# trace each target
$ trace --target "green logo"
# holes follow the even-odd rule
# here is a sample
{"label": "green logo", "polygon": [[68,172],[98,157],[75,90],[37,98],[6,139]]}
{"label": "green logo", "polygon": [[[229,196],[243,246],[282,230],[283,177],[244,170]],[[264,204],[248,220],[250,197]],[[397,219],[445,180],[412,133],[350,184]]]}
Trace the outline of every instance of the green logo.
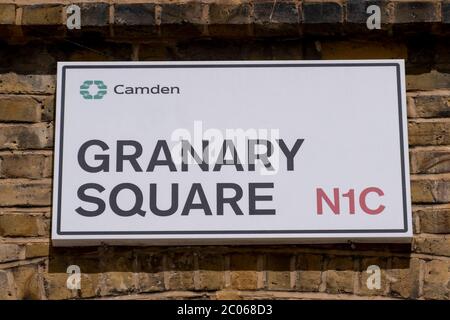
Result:
{"label": "green logo", "polygon": [[[107,86],[100,80],[87,80],[83,82],[83,83],[80,87],[80,93],[84,99],[102,99],[105,94],[106,96],[107,92]],[[96,92],[91,94],[92,91],[90,90],[92,86],[96,87]]]}

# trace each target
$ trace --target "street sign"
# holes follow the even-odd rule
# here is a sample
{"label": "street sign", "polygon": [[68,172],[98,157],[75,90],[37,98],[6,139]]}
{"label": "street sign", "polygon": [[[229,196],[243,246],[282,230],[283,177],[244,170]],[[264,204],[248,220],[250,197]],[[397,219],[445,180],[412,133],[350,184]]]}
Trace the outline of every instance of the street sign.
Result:
{"label": "street sign", "polygon": [[52,241],[55,245],[136,244],[224,244],[326,242],[360,241],[369,242],[406,242],[412,238],[404,70],[404,60],[358,61],[168,62],[64,62],[58,63]]}

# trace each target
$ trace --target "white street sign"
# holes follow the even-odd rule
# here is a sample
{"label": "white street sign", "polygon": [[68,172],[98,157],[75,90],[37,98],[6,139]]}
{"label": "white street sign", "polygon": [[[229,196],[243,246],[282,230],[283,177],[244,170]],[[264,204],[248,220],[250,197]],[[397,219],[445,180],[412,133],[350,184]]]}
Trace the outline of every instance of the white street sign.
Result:
{"label": "white street sign", "polygon": [[412,237],[404,69],[404,60],[359,61],[160,62],[64,62],[58,64],[52,240],[55,245],[136,244],[212,244],[330,242],[356,241],[373,242],[408,242]]}

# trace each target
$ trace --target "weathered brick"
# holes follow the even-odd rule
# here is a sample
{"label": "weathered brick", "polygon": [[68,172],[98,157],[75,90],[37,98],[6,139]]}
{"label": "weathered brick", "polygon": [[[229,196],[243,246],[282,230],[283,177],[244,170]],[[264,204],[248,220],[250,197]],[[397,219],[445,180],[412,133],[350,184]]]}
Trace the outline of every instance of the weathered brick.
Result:
{"label": "weathered brick", "polygon": [[21,94],[25,93],[32,94],[38,94],[55,93],[55,75],[31,75],[33,74],[26,75],[11,73],[0,74],[0,93],[10,93],[14,94],[18,93]]}
{"label": "weathered brick", "polygon": [[63,6],[56,4],[36,4],[36,5],[23,6],[22,21],[22,25],[57,25],[63,23]]}
{"label": "weathered brick", "polygon": [[200,24],[204,24],[206,21],[203,20],[203,8],[204,4],[197,2],[190,2],[188,3],[165,3],[161,4],[161,24],[179,24],[183,23]]}
{"label": "weathered brick", "polygon": [[447,261],[433,260],[426,263],[425,266],[424,278],[423,293],[425,299],[431,299],[448,300],[450,297],[450,263]]}
{"label": "weathered brick", "polygon": [[446,93],[438,95],[423,95],[413,96],[412,99],[414,102],[409,113],[408,114],[409,117],[429,118],[438,117],[450,117],[450,93]]}
{"label": "weathered brick", "polygon": [[408,48],[408,56],[405,67],[408,74],[419,74],[429,72],[433,68],[435,64],[435,60],[434,56],[436,52],[436,40],[431,37],[422,38],[412,37],[406,41]]}
{"label": "weathered brick", "polygon": [[81,27],[86,26],[104,26],[108,25],[109,21],[109,3],[104,3],[99,2],[95,3],[77,3],[81,10]]}
{"label": "weathered brick", "polygon": [[219,290],[224,288],[224,255],[208,254],[198,254],[199,276],[199,283],[196,289],[203,290]]}
{"label": "weathered brick", "polygon": [[11,271],[5,270],[0,270],[0,300],[11,300],[16,299],[15,290],[14,286],[13,285],[14,281],[13,276]]}
{"label": "weathered brick", "polygon": [[257,255],[249,254],[232,254],[230,257],[230,263],[231,285],[232,289],[247,290],[253,290],[257,288],[257,259],[258,261]]}
{"label": "weathered brick", "polygon": [[55,101],[54,96],[46,96],[48,97],[37,98],[40,100],[42,112],[41,113],[41,121],[50,121],[54,120],[55,105]]}
{"label": "weathered brick", "polygon": [[440,206],[436,207],[426,207],[414,208],[414,213],[419,217],[420,225],[420,231],[424,233],[441,234],[450,234],[450,206],[445,205],[444,207]]}
{"label": "weathered brick", "polygon": [[4,180],[0,182],[0,206],[29,206],[33,205],[38,206],[47,206],[51,204],[51,181],[47,180],[41,181],[36,181],[8,180]]}
{"label": "weathered brick", "polygon": [[348,0],[346,7],[346,18],[347,22],[352,23],[365,24],[371,13],[367,13],[367,8],[372,5],[377,5],[381,10],[381,23],[384,24],[389,23],[390,19],[391,19],[390,15],[390,11],[387,5],[387,1],[383,0]]}
{"label": "weathered brick", "polygon": [[350,271],[338,271],[340,272],[329,270],[331,271],[327,271],[326,281],[327,285],[327,292],[334,293],[352,293],[353,291],[354,276],[354,272]]}
{"label": "weathered brick", "polygon": [[14,24],[15,20],[15,5],[13,4],[0,4],[0,25],[5,24]]}
{"label": "weathered brick", "polygon": [[321,255],[305,254],[297,256],[296,261],[296,266],[297,274],[295,286],[295,290],[302,291],[311,291],[315,292],[319,291],[319,288],[322,280],[321,279],[323,267],[323,263],[324,259]]}
{"label": "weathered brick", "polygon": [[167,266],[169,271],[166,284],[166,288],[170,290],[195,290],[194,281],[194,256],[192,252],[187,252],[185,253],[172,253],[167,255]]}
{"label": "weathered brick", "polygon": [[83,273],[81,274],[80,285],[79,296],[82,298],[89,298],[99,296],[101,292],[101,288],[102,274],[98,273]]}
{"label": "weathered brick", "polygon": [[308,24],[338,23],[343,23],[343,13],[342,4],[335,2],[324,2],[310,3],[308,2],[303,4],[303,10],[304,22]]}
{"label": "weathered brick", "polygon": [[4,262],[11,261],[20,260],[24,258],[23,256],[23,252],[22,248],[18,245],[14,244],[0,244],[0,262]]}
{"label": "weathered brick", "polygon": [[290,277],[291,265],[291,255],[287,254],[272,254],[267,256],[267,263],[266,267],[267,271],[267,288],[270,290],[282,290],[286,291],[291,289]]}
{"label": "weathered brick", "polygon": [[16,213],[14,214],[4,214],[0,215],[0,235],[5,237],[10,236],[12,237],[17,236],[25,236],[23,237],[32,236],[42,236],[46,234],[46,223],[44,222],[45,218],[43,216],[26,214],[27,213]]}
{"label": "weathered brick", "polygon": [[239,293],[239,291],[229,290],[222,290],[216,292],[216,298],[219,300],[242,300],[242,296]]}
{"label": "weathered brick", "polygon": [[431,255],[450,256],[450,236],[419,236],[414,238],[413,248],[415,252],[429,254]]}
{"label": "weathered brick", "polygon": [[[132,251],[121,248],[108,251],[106,255],[102,257],[103,263],[105,265],[106,269],[104,273],[104,284],[101,290],[101,295],[113,295],[132,292],[136,290],[133,273],[133,258]],[[94,259],[88,259],[86,263],[88,264],[87,267],[97,261]],[[90,267],[95,269],[95,265]],[[82,270],[83,273],[84,268]]]}
{"label": "weathered brick", "polygon": [[417,145],[446,145],[450,144],[450,118],[448,119],[434,119],[412,120],[410,121],[408,126],[409,144],[414,146]]}
{"label": "weathered brick", "polygon": [[442,174],[440,175],[428,175],[424,176],[420,175],[416,175],[411,177],[411,187],[412,203],[446,203],[450,202],[450,174]]}
{"label": "weathered brick", "polygon": [[420,223],[418,215],[413,211],[412,220],[412,227],[413,234],[419,234],[421,232],[420,229]]}
{"label": "weathered brick", "polygon": [[[435,46],[433,47],[435,50],[434,55],[434,59],[436,70],[446,73],[450,73],[450,46],[444,42],[444,43],[437,41]],[[449,96],[449,94],[447,91],[447,96]]]}
{"label": "weathered brick", "polygon": [[356,275],[354,267],[354,263],[352,257],[331,257],[328,264],[326,276],[326,288],[327,292],[334,293],[352,293],[354,286],[354,279]]}
{"label": "weathered brick", "polygon": [[[66,60],[61,54],[61,49],[68,46],[68,44],[61,44],[57,47],[43,41],[30,41],[29,43],[21,45],[16,45],[0,46],[0,54],[2,58],[0,61],[0,71],[6,72],[10,71],[14,71],[22,76],[43,75],[51,74],[55,73],[57,61],[60,60]],[[33,29],[50,29],[43,27],[30,27]]]}
{"label": "weathered brick", "polygon": [[421,148],[422,147],[415,148],[410,150],[410,169],[411,173],[433,174],[444,173],[450,173],[450,148],[445,146],[446,147],[435,147],[431,148],[427,147]]}
{"label": "weathered brick", "polygon": [[138,290],[141,292],[151,292],[162,291],[165,289],[164,284],[164,276],[163,255],[153,251],[138,250],[135,255],[136,255],[137,264],[138,284]]}
{"label": "weathered brick", "polygon": [[49,243],[43,242],[36,242],[34,243],[30,243],[25,246],[25,255],[27,259],[31,258],[40,257],[45,257],[49,255]]}
{"label": "weathered brick", "polygon": [[322,59],[391,59],[406,58],[407,54],[407,48],[403,43],[366,41],[326,41],[321,44]]}
{"label": "weathered brick", "polygon": [[300,19],[298,8],[296,2],[277,2],[269,1],[267,2],[258,2],[254,3],[254,13],[255,23],[265,24],[266,23],[298,24]]}
{"label": "weathered brick", "polygon": [[72,290],[68,289],[66,283],[67,283],[68,275],[67,273],[44,273],[44,287],[47,299],[54,300],[68,299],[77,297],[77,290]]}
{"label": "weathered brick", "polygon": [[450,23],[450,1],[444,1],[442,4],[442,22],[447,24]]}
{"label": "weathered brick", "polygon": [[16,293],[16,299],[28,299],[38,300],[43,298],[42,295],[43,291],[42,290],[43,284],[39,274],[37,265],[25,265],[13,269],[13,274]]}
{"label": "weathered brick", "polygon": [[390,294],[395,297],[410,298],[417,298],[419,295],[420,279],[420,260],[415,258],[409,259],[395,257],[391,259],[391,265],[387,272],[387,277],[389,281],[390,289]]}
{"label": "weathered brick", "polygon": [[133,292],[136,289],[135,286],[132,272],[118,272],[112,271],[110,272],[106,272],[103,274],[105,278],[104,286],[101,290],[101,295],[114,295]]}
{"label": "weathered brick", "polygon": [[129,26],[136,25],[155,25],[155,5],[150,3],[151,4],[115,4],[115,13],[114,18],[115,24],[120,25],[125,25]]}
{"label": "weathered brick", "polygon": [[[361,261],[360,271],[359,278],[359,287],[358,294],[363,295],[383,295],[386,293],[388,286],[388,280],[386,275],[387,259],[382,257],[370,257],[368,258],[362,258]],[[378,266],[380,269],[380,288],[373,287],[374,283],[372,281],[373,277],[378,276],[372,271],[368,273],[367,271],[370,266]],[[367,284],[369,280],[370,284]]]}
{"label": "weathered brick", "polygon": [[37,149],[48,148],[53,145],[53,128],[52,124],[42,123],[30,125],[12,125],[0,125],[0,149]]}
{"label": "weathered brick", "polygon": [[413,2],[410,1],[406,2],[396,2],[394,8],[395,12],[394,23],[407,23],[430,22],[436,22],[440,21],[439,6],[437,2]]}
{"label": "weathered brick", "polygon": [[0,177],[7,178],[46,178],[52,176],[52,156],[48,154],[0,154]]}
{"label": "weathered brick", "polygon": [[417,74],[418,75],[412,74],[406,74],[406,84],[407,90],[427,90],[446,89],[450,88],[450,73],[441,73],[435,70],[431,70],[429,73]]}
{"label": "weathered brick", "polygon": [[27,96],[0,95],[0,121],[9,122],[36,122],[40,120],[41,110],[40,103],[31,97]]}
{"label": "weathered brick", "polygon": [[[78,48],[80,47],[72,48],[63,54],[64,59],[70,61],[118,61],[129,60],[132,54],[132,45],[127,43],[109,43],[107,44],[101,43],[92,42],[88,44],[89,48]],[[44,104],[47,101],[43,101]]]}
{"label": "weathered brick", "polygon": [[209,24],[246,24],[250,23],[250,5],[245,3],[241,4],[227,4],[211,3],[209,6]]}
{"label": "weathered brick", "polygon": [[[65,248],[60,248],[52,247],[51,253],[50,253],[47,273],[66,273],[69,266],[74,265],[79,266],[82,273],[99,273],[103,271],[123,271],[132,270],[130,265],[123,266],[122,260],[116,259],[112,260],[113,254],[104,254],[104,248],[91,247]],[[120,253],[116,253],[116,257],[130,256],[130,253]],[[43,242],[39,242],[40,245],[49,247],[49,243]],[[114,249],[107,249],[111,251]]]}

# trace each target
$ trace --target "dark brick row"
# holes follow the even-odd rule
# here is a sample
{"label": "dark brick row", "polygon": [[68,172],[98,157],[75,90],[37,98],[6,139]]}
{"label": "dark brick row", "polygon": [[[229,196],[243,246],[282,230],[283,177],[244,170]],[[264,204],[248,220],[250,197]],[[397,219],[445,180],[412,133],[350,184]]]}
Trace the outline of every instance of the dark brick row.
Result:
{"label": "dark brick row", "polygon": [[[335,1],[301,3],[287,0],[274,2],[267,0],[254,0],[233,4],[225,4],[218,1],[214,3],[206,3],[194,1],[185,3],[135,3],[115,4],[111,9],[109,3],[100,1],[93,3],[80,3],[82,18],[82,26],[104,26],[110,23],[110,10],[113,11],[113,22],[117,25],[133,26],[184,24],[238,24],[341,24],[346,23],[364,24],[371,13],[365,12],[370,5],[378,5],[381,10],[381,20],[383,24],[434,23],[450,24],[450,0],[438,1],[398,1],[376,0],[348,0],[343,3]],[[54,25],[63,24],[65,7],[60,4],[37,4],[22,6],[22,18],[18,20],[24,25]],[[11,25],[16,23],[16,4],[0,4],[0,25]]]}

